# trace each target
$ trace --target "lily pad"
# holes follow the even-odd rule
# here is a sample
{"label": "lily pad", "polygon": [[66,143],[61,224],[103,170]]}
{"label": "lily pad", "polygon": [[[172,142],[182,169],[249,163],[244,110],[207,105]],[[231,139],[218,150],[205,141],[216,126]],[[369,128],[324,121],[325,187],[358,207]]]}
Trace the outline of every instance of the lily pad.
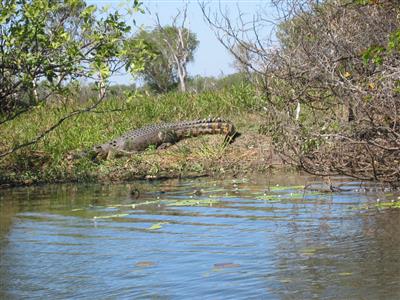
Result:
{"label": "lily pad", "polygon": [[158,222],[160,223],[156,223],[152,225],[152,226],[147,229],[148,230],[157,230],[162,228],[162,225],[167,224],[169,223],[167,222]]}
{"label": "lily pad", "polygon": [[160,202],[160,200],[156,200],[152,201],[147,201],[139,203],[136,203],[135,206],[144,206],[148,205],[159,204]]}
{"label": "lily pad", "polygon": [[271,191],[275,191],[292,190],[302,190],[306,187],[302,185],[294,186],[282,186],[276,185],[278,186],[270,186],[268,189]]}
{"label": "lily pad", "polygon": [[317,248],[304,248],[300,250],[300,253],[303,255],[308,256],[312,256],[316,254],[317,250],[320,250]]}
{"label": "lily pad", "polygon": [[73,212],[78,211],[82,211],[85,209],[81,208],[78,208],[70,210]]}
{"label": "lily pad", "polygon": [[391,202],[380,202],[376,204],[376,207],[383,209],[388,208],[394,208],[399,209],[400,207],[400,201],[395,201]]}
{"label": "lily pad", "polygon": [[280,202],[282,199],[281,195],[263,195],[261,196],[257,196],[256,199],[261,200],[263,200],[273,202]]}
{"label": "lily pad", "polygon": [[94,216],[93,219],[102,219],[117,218],[128,216],[130,215],[128,214],[115,214],[113,215],[98,216]]}
{"label": "lily pad", "polygon": [[219,203],[219,201],[210,199],[203,199],[205,200],[199,199],[187,199],[185,200],[179,200],[170,202],[165,205],[170,206],[211,206],[214,204]]}

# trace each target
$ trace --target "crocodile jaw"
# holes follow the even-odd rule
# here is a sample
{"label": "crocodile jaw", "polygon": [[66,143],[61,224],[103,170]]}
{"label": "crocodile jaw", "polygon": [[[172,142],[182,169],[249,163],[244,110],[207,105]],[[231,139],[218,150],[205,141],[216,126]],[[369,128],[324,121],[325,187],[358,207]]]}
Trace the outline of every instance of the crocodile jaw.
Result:
{"label": "crocodile jaw", "polygon": [[108,158],[109,156],[110,150],[111,152],[111,147],[108,145],[98,145],[92,148],[95,153],[93,159],[101,159],[103,160]]}

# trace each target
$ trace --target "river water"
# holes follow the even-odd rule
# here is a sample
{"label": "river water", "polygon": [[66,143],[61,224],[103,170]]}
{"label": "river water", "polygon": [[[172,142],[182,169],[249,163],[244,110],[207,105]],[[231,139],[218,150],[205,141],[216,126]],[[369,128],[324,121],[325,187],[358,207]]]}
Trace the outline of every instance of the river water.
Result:
{"label": "river water", "polygon": [[400,208],[396,208],[399,195],[383,191],[371,192],[359,183],[342,180],[345,190],[335,193],[327,193],[314,182],[311,189],[305,190],[301,187],[316,180],[303,176],[278,176],[264,175],[257,178],[175,180],[114,185],[60,185],[0,190],[0,299],[400,299]]}

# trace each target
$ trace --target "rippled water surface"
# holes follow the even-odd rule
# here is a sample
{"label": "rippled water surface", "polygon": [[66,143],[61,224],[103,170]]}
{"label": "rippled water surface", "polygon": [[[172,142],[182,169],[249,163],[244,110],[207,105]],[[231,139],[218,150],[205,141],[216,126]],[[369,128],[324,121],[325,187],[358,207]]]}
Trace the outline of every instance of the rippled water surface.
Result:
{"label": "rippled water surface", "polygon": [[400,299],[400,209],[395,206],[398,195],[386,192],[359,192],[360,184],[346,182],[344,192],[327,193],[320,189],[304,191],[302,187],[310,182],[311,178],[284,176],[231,180],[203,179],[115,185],[65,185],[0,190],[0,298],[9,299],[227,299]]}

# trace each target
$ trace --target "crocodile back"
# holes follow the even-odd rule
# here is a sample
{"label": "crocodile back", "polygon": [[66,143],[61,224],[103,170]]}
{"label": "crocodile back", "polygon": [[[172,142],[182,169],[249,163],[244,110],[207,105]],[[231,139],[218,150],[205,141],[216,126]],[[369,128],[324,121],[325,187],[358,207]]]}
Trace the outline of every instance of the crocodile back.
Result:
{"label": "crocodile back", "polygon": [[173,123],[162,123],[149,125],[144,127],[133,130],[123,135],[118,139],[125,140],[130,138],[134,138],[145,137],[149,138],[158,133],[164,131],[169,131],[167,130],[175,131],[178,137],[178,138],[193,137],[204,134],[219,134],[234,135],[236,132],[236,130],[232,123],[228,121],[221,118],[209,118],[205,119],[190,121],[184,121]]}

